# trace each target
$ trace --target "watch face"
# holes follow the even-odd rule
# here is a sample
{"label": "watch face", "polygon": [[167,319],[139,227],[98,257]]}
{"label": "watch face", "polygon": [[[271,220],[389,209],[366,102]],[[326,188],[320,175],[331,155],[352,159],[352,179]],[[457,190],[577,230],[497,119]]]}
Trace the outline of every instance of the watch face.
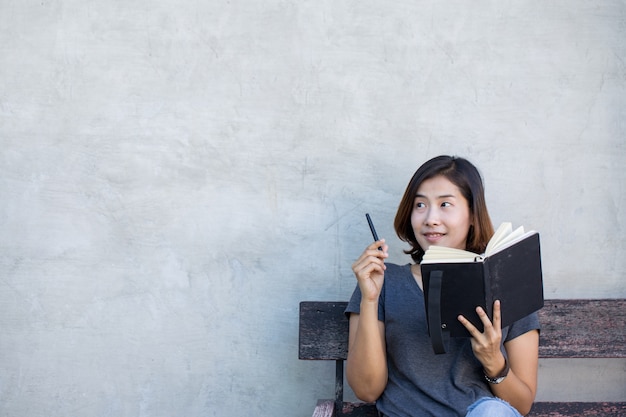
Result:
{"label": "watch face", "polygon": [[507,376],[501,376],[494,378],[488,377],[486,374],[485,377],[486,381],[492,384],[498,384],[502,382],[506,377]]}

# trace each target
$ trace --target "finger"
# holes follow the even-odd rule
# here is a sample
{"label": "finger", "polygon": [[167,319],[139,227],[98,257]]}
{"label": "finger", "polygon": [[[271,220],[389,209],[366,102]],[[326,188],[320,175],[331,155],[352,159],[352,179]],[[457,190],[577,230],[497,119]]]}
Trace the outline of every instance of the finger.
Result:
{"label": "finger", "polygon": [[485,311],[482,307],[478,306],[476,309],[476,312],[484,325],[488,325],[490,326],[493,324],[492,323],[489,317]]}
{"label": "finger", "polygon": [[369,262],[368,259],[382,259],[386,257],[380,251],[375,248],[368,246],[365,250],[359,257],[359,258],[354,261],[353,266],[353,267],[361,263],[364,263]]}
{"label": "finger", "polygon": [[388,247],[385,243],[385,239],[380,239],[370,244],[372,245],[368,246],[367,251],[375,250],[376,251],[380,254],[387,255]]}
{"label": "finger", "polygon": [[478,315],[480,319],[483,324],[483,334],[487,334],[487,332],[491,332],[494,328],[491,321],[483,308],[479,306],[479,307],[476,308],[476,312]]}
{"label": "finger", "polygon": [[371,257],[366,258],[359,262],[355,262],[352,267],[353,272],[358,276],[366,278],[370,276],[372,273],[377,272],[383,274],[386,267],[383,261],[375,257],[369,256]]}
{"label": "finger", "polygon": [[388,245],[384,243],[386,241],[383,239],[381,240],[382,246],[382,251],[386,256],[388,253]]}
{"label": "finger", "polygon": [[380,254],[376,253],[365,253],[363,257],[358,260],[357,259],[357,264],[368,265],[366,264],[374,263],[383,266],[385,265],[384,258]]}
{"label": "finger", "polygon": [[386,268],[385,263],[380,260],[376,258],[372,257],[366,260],[362,266],[362,270],[383,272]]}
{"label": "finger", "polygon": [[377,241],[368,246],[357,260],[357,262],[367,259],[369,257],[373,257],[381,259],[384,259],[388,257],[387,248],[385,244],[382,251],[378,249],[379,242],[381,241]]}
{"label": "finger", "polygon": [[462,315],[459,315],[457,318],[460,323],[464,326],[473,337],[480,334],[480,331],[468,320]]}
{"label": "finger", "polygon": [[496,300],[494,303],[493,310],[493,324],[494,328],[499,329],[501,328],[501,305],[500,300]]}
{"label": "finger", "polygon": [[383,266],[388,255],[376,249],[372,250],[366,250],[362,255],[357,261],[357,263],[361,263],[365,264],[372,263],[376,263]]}

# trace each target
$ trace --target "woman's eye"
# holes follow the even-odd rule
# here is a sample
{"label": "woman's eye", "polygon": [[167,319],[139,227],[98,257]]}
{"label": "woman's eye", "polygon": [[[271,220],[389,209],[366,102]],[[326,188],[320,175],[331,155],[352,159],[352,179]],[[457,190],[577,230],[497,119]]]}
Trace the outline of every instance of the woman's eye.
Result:
{"label": "woman's eye", "polygon": [[416,210],[417,209],[420,209],[425,207],[425,203],[421,202],[417,202],[415,205]]}
{"label": "woman's eye", "polygon": [[443,207],[450,207],[453,205],[449,202],[444,202],[440,205]]}

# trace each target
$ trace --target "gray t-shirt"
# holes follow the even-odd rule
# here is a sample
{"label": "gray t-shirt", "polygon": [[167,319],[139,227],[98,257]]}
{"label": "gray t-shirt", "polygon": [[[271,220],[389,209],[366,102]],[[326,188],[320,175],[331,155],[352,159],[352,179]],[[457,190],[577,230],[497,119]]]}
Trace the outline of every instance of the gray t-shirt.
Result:
{"label": "gray t-shirt", "polygon": [[[388,383],[383,393],[376,403],[378,410],[386,415],[394,417],[409,416],[432,416],[436,417],[457,416],[465,416],[467,407],[482,397],[493,396],[484,378],[481,364],[474,356],[469,338],[451,338],[447,348],[447,353],[438,355],[434,353],[428,333],[423,294],[411,272],[409,264],[402,266],[386,263],[385,280],[379,300],[379,320],[384,321],[387,352],[388,374]],[[503,329],[503,343],[532,330],[540,328],[537,313],[532,314]],[[346,309],[346,314],[359,313],[361,296],[358,284]]]}

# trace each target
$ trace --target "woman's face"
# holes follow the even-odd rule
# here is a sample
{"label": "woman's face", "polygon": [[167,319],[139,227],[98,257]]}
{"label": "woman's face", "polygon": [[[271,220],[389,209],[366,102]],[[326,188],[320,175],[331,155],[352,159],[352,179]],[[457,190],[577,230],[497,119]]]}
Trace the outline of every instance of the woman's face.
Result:
{"label": "woman's face", "polygon": [[462,249],[466,249],[466,243],[469,230],[471,224],[469,204],[457,186],[443,176],[437,176],[422,182],[415,197],[411,220],[412,227],[417,241],[424,251],[433,245]]}

